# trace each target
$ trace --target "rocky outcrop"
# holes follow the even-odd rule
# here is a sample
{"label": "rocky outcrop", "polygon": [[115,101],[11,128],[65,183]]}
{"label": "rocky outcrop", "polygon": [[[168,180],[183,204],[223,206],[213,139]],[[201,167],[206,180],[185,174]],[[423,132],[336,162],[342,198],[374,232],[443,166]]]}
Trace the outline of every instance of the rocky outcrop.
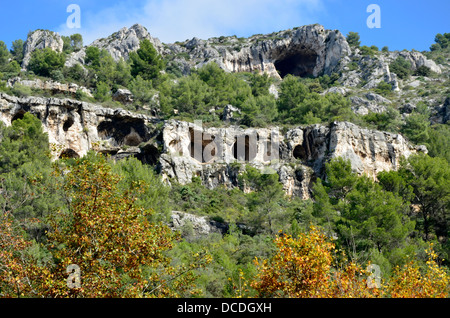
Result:
{"label": "rocky outcrop", "polygon": [[393,104],[390,100],[383,97],[375,93],[369,92],[364,97],[356,96],[350,96],[350,100],[352,104],[352,108],[353,112],[359,115],[366,115],[370,112],[378,113],[382,113],[387,110],[386,105]]}
{"label": "rocky outcrop", "polygon": [[189,41],[168,45],[169,52],[174,56],[186,56],[190,58],[176,60],[180,69],[185,70],[195,67],[199,67],[210,62],[215,62],[223,69],[230,72],[252,72],[256,71],[265,72],[274,77],[280,78],[288,74],[303,76],[317,76],[323,74],[330,74],[337,69],[341,58],[349,54],[350,48],[344,36],[338,31],[325,30],[323,26],[316,24],[265,35],[256,35],[249,38],[224,37],[202,40],[195,38]]}
{"label": "rocky outcrop", "polygon": [[78,85],[74,83],[60,83],[55,81],[49,80],[44,81],[40,79],[28,80],[22,79],[19,77],[15,77],[7,80],[7,87],[13,87],[18,84],[35,89],[46,90],[44,91],[49,91],[53,94],[68,94],[74,97],[77,92],[81,92],[85,94],[90,97],[93,96],[90,90],[85,87]]}
{"label": "rocky outcrop", "polygon": [[52,31],[46,30],[36,30],[28,35],[27,39],[24,45],[24,58],[22,64],[22,68],[26,69],[30,61],[32,52],[39,49],[49,48],[57,52],[62,52],[63,48],[63,41],[60,35]]}
{"label": "rocky outcrop", "polygon": [[99,48],[104,49],[109,52],[116,62],[122,59],[127,60],[130,52],[135,51],[140,48],[140,40],[148,39],[159,53],[162,53],[163,46],[159,39],[152,37],[145,27],[138,24],[136,24],[129,28],[125,27],[114,33],[106,38],[99,39],[93,42],[90,46],[94,46]]}
{"label": "rocky outcrop", "polygon": [[435,124],[447,124],[450,120],[450,97],[447,97],[442,105],[438,106],[434,108],[432,117],[430,118],[432,123]]}
{"label": "rocky outcrop", "polygon": [[125,157],[129,155],[135,155],[146,163],[157,164],[158,152],[157,147],[151,144],[154,132],[154,125],[158,122],[155,118],[129,112],[122,109],[114,109],[106,108],[93,104],[70,99],[34,97],[24,97],[20,98],[0,93],[0,121],[8,126],[15,120],[23,117],[26,112],[33,114],[42,121],[44,130],[48,133],[53,152],[53,156],[57,158],[62,156],[77,157],[86,155],[90,149],[105,153]]}
{"label": "rocky outcrop", "polygon": [[183,212],[177,211],[172,211],[171,216],[171,221],[169,226],[172,230],[181,232],[183,236],[187,237],[191,236],[196,237],[206,236],[212,233],[218,233],[225,234],[228,230],[228,225],[224,223],[221,223],[211,220],[204,216],[198,216],[191,214]]}
{"label": "rocky outcrop", "polygon": [[[42,121],[44,129],[48,134],[54,158],[65,156],[72,157],[84,156],[90,149],[111,155],[117,159],[134,156],[147,164],[157,166],[163,179],[168,183],[175,181],[183,184],[190,183],[193,177],[199,177],[204,185],[211,189],[221,185],[231,188],[239,186],[238,177],[249,165],[257,168],[263,173],[277,173],[287,195],[308,198],[312,182],[318,177],[323,178],[325,163],[332,158],[341,157],[349,160],[355,172],[376,178],[377,172],[397,169],[401,158],[426,149],[410,145],[401,135],[362,128],[354,124],[346,122],[336,122],[329,125],[315,125],[293,128],[283,132],[277,127],[261,128],[244,128],[237,126],[204,128],[200,122],[191,123],[173,120],[166,121],[161,129],[159,119],[119,109],[112,109],[89,103],[68,99],[33,97],[24,97],[20,98],[0,93],[0,120],[6,125],[10,125],[14,120],[22,118],[26,112],[33,114]],[[252,191],[244,185],[244,191]]]}
{"label": "rocky outcrop", "polygon": [[431,70],[439,74],[443,71],[434,61],[427,59],[421,52],[413,51],[377,52],[373,54],[363,55],[360,49],[356,48],[349,55],[342,58],[340,68],[343,72],[339,82],[346,87],[354,87],[361,86],[365,89],[375,89],[379,83],[383,81],[392,85],[392,91],[400,91],[400,81],[395,73],[391,72],[390,65],[399,56],[404,58],[411,63],[411,67],[413,71],[422,66],[426,66]]}
{"label": "rocky outcrop", "polygon": [[427,59],[423,54],[417,51],[396,51],[394,52],[390,52],[389,57],[391,60],[395,60],[399,56],[404,58],[409,62],[411,63],[411,66],[413,70],[415,70],[421,66],[423,66],[427,67],[432,71],[439,74],[443,72],[442,71],[440,67],[432,60]]}
{"label": "rocky outcrop", "polygon": [[375,178],[379,171],[397,170],[401,156],[408,157],[413,153],[426,150],[410,145],[401,135],[366,129],[347,122],[336,122],[329,125],[316,125],[291,129],[282,135],[277,127],[258,129],[244,129],[239,127],[215,128],[204,128],[198,124],[176,121],[167,121],[163,129],[163,152],[160,159],[162,177],[167,181],[175,180],[183,184],[191,182],[192,177],[200,177],[204,185],[211,188],[221,185],[232,187],[238,186],[238,175],[244,171],[247,164],[259,168],[262,173],[278,173],[286,194],[308,198],[311,184],[317,177],[324,178],[324,164],[332,158],[341,157],[349,160],[354,171]]}

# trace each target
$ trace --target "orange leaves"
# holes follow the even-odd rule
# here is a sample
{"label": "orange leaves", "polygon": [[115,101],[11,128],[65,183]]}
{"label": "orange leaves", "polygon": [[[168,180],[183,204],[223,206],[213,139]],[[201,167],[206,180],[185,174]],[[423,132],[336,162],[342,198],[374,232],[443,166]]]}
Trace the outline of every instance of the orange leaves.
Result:
{"label": "orange leaves", "polygon": [[329,275],[331,269],[333,244],[327,241],[325,235],[313,227],[309,234],[300,234],[298,238],[294,238],[284,235],[276,238],[277,253],[269,260],[254,261],[260,270],[255,280],[251,285],[263,297],[320,297],[328,285]]}
{"label": "orange leaves", "polygon": [[410,262],[401,268],[399,267],[396,268],[394,274],[388,287],[388,291],[392,297],[401,298],[447,298],[450,294],[450,275],[445,270],[438,266],[436,261],[437,257],[431,246],[427,251],[429,258],[424,269],[420,268],[415,262]]}
{"label": "orange leaves", "polygon": [[450,293],[450,276],[443,268],[439,267],[436,261],[437,256],[431,249],[427,251],[429,255],[429,259],[424,270],[413,262],[395,270],[393,277],[378,288],[374,288],[373,284],[368,284],[368,278],[373,274],[356,263],[350,263],[337,267],[333,266],[334,258],[333,251],[336,247],[317,228],[311,227],[309,234],[300,234],[298,238],[283,235],[274,239],[278,250],[270,259],[262,260],[256,259],[255,263],[258,269],[258,273],[249,285],[257,292],[257,297],[330,297],[337,298],[410,297],[448,297]]}
{"label": "orange leaves", "polygon": [[160,224],[150,224],[146,217],[152,213],[136,206],[136,194],[141,190],[137,187],[133,188],[134,194],[118,189],[119,176],[111,172],[111,168],[103,157],[99,157],[95,160],[86,161],[80,160],[66,177],[65,191],[70,194],[70,213],[61,213],[58,219],[53,220],[54,231],[48,235],[54,246],[65,245],[60,249],[52,249],[54,256],[61,261],[55,271],[58,281],[64,281],[66,275],[65,270],[68,265],[75,264],[81,268],[82,276],[82,289],[68,291],[67,286],[57,286],[48,291],[49,296],[61,295],[66,296],[91,297],[143,297],[143,289],[138,287],[147,285],[147,279],[142,272],[142,267],[164,268],[169,265],[168,260],[162,253],[171,248],[174,236],[167,226]]}
{"label": "orange leaves", "polygon": [[31,243],[25,240],[21,234],[21,229],[15,221],[9,212],[0,212],[0,297],[17,297],[36,296],[36,286],[34,283],[38,277],[42,274],[45,269],[40,269],[26,253],[26,249],[30,247]]}

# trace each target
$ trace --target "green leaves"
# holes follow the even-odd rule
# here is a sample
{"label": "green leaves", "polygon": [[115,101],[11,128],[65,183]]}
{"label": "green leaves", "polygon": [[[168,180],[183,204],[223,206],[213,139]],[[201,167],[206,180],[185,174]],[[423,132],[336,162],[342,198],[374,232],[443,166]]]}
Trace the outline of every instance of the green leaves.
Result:
{"label": "green leaves", "polygon": [[134,78],[139,75],[146,80],[156,79],[160,76],[160,72],[164,69],[165,65],[164,61],[161,57],[157,52],[151,43],[148,39],[144,39],[144,40],[140,42],[140,48],[135,52],[131,52],[129,56],[131,63],[131,74]]}
{"label": "green leaves", "polygon": [[54,51],[50,48],[46,48],[41,50],[36,50],[32,53],[29,65],[28,64],[28,69],[34,72],[35,74],[43,76],[48,77],[52,74],[52,71],[60,70],[63,68],[65,61],[65,57],[63,53],[59,53]]}
{"label": "green leaves", "polygon": [[309,83],[309,86],[305,85],[300,78],[288,74],[282,81],[280,87],[280,96],[277,101],[279,117],[276,119],[292,124],[313,124],[325,122],[351,120],[354,116],[348,99],[339,94],[330,94],[322,95],[314,91],[317,84],[320,88],[320,82]]}
{"label": "green leaves", "polygon": [[412,71],[412,67],[411,63],[401,56],[398,56],[395,61],[392,62],[389,66],[390,71],[396,74],[401,79],[405,79],[409,77],[411,75]]}

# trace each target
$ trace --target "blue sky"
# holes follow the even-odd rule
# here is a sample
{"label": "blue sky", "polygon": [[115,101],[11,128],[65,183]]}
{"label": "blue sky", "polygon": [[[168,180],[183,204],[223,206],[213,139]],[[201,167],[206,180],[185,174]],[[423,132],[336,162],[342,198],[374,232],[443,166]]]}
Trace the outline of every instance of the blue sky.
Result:
{"label": "blue sky", "polygon": [[[0,13],[0,39],[10,46],[12,41],[18,39],[26,39],[28,32],[37,29],[49,29],[64,35],[75,33],[82,33],[86,45],[98,38],[107,36],[123,27],[129,27],[136,23],[144,25],[153,36],[166,43],[190,39],[194,36],[205,39],[213,36],[230,35],[245,37],[260,33],[270,33],[308,24],[320,23],[327,29],[339,29],[345,36],[350,31],[359,32],[362,45],[388,46],[390,50],[415,49],[421,51],[429,49],[437,33],[450,32],[450,0],[273,0],[111,0],[107,1],[83,0],[17,0],[15,1],[3,1]],[[66,21],[70,14],[66,10],[69,4],[78,4],[81,10],[81,29],[68,29]],[[366,21],[370,14],[366,10],[370,4],[377,4],[381,10],[381,28],[368,29]]]}

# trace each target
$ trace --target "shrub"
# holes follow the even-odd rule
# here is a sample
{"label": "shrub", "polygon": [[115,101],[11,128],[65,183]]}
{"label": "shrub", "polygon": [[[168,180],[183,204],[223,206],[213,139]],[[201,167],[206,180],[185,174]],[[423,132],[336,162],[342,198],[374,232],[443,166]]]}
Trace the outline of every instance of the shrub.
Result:
{"label": "shrub", "polygon": [[59,70],[63,68],[65,62],[65,58],[63,54],[56,52],[49,48],[47,48],[40,50],[36,50],[32,53],[31,58],[28,69],[32,71],[37,75],[45,76],[46,77],[50,77],[52,71]]}
{"label": "shrub", "polygon": [[390,64],[390,71],[396,74],[401,79],[405,79],[409,77],[411,75],[412,71],[412,67],[410,62],[408,61],[403,57],[399,56],[395,61]]}

